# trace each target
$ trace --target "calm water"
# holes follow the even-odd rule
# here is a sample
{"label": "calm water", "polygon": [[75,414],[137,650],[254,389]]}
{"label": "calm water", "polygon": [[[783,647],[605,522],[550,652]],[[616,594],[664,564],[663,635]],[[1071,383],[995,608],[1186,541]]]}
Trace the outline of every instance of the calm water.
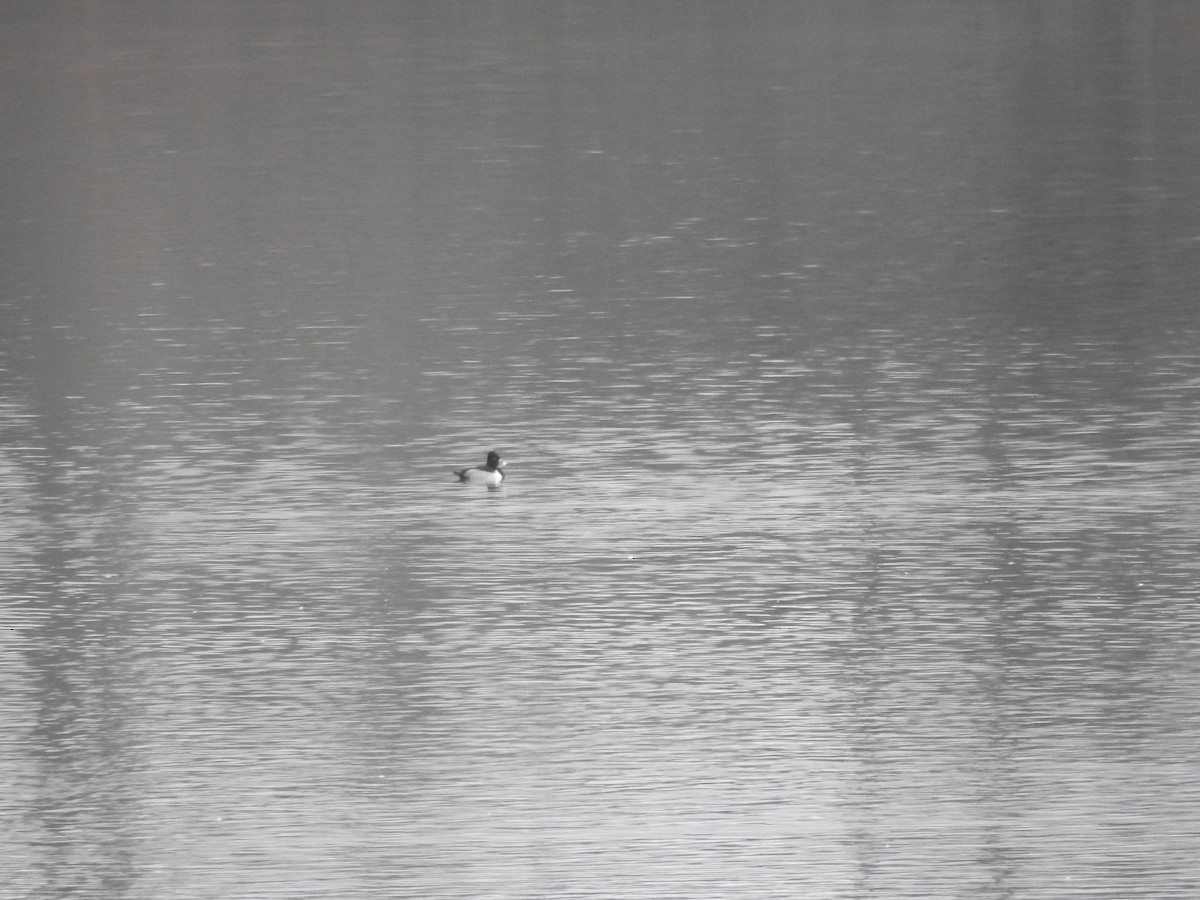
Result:
{"label": "calm water", "polygon": [[[9,3],[0,30],[0,504],[0,898],[210,898],[1194,898],[1200,891],[1200,474],[1200,164],[1200,8],[1182,3],[509,4]],[[495,447],[509,459],[507,485],[496,493],[456,486],[450,473]]]}

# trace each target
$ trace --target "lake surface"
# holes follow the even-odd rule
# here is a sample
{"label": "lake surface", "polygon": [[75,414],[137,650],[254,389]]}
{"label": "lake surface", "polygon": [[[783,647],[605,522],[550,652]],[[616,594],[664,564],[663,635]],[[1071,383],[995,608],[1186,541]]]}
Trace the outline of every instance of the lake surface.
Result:
{"label": "lake surface", "polygon": [[[0,18],[0,504],[0,898],[897,898],[1192,898],[1200,894],[1200,306],[1200,6],[1178,3],[140,3],[10,3]],[[500,491],[457,486],[451,473],[497,448],[510,462]]]}

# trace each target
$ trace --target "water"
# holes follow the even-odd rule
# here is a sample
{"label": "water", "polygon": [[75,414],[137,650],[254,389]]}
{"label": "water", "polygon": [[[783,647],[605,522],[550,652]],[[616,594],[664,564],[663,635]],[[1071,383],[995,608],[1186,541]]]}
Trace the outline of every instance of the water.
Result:
{"label": "water", "polygon": [[[1200,785],[1192,762],[1198,735],[1200,330],[1193,294],[1199,240],[1197,14],[1184,5],[753,4],[347,5],[150,3],[85,9],[18,3],[4,15],[4,263],[0,271],[0,718],[0,898],[457,897],[1192,898],[1200,884]],[[511,461],[502,491],[457,487],[450,473],[496,448]]]}

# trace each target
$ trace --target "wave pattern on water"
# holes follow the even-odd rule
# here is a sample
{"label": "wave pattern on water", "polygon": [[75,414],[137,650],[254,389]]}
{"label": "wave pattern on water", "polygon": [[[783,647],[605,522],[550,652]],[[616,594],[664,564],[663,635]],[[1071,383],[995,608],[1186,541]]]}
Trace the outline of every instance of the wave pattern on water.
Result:
{"label": "wave pattern on water", "polygon": [[[1196,6],[1086,3],[1029,17],[971,5],[873,4],[561,4],[525,16],[506,4],[362,4],[315,16],[309,4],[190,4],[186,12],[94,3],[78,18],[44,4],[8,4],[0,43],[29,100],[0,106],[6,169],[0,321],[0,897],[184,900],[237,897],[787,898],[1192,899],[1200,882],[1198,785],[1200,338],[1195,312]],[[511,463],[501,491],[459,486],[450,474],[497,447]]]}

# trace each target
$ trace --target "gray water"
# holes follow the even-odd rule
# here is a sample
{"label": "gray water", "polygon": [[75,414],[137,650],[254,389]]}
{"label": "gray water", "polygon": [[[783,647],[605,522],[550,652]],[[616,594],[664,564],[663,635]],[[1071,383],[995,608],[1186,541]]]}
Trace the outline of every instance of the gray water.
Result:
{"label": "gray water", "polygon": [[[1200,8],[1186,3],[143,3],[9,3],[0,19],[0,505],[0,898],[138,898],[1191,898],[1200,894],[1200,475],[1200,162]],[[497,448],[510,460],[500,491],[456,486],[450,473]]]}

